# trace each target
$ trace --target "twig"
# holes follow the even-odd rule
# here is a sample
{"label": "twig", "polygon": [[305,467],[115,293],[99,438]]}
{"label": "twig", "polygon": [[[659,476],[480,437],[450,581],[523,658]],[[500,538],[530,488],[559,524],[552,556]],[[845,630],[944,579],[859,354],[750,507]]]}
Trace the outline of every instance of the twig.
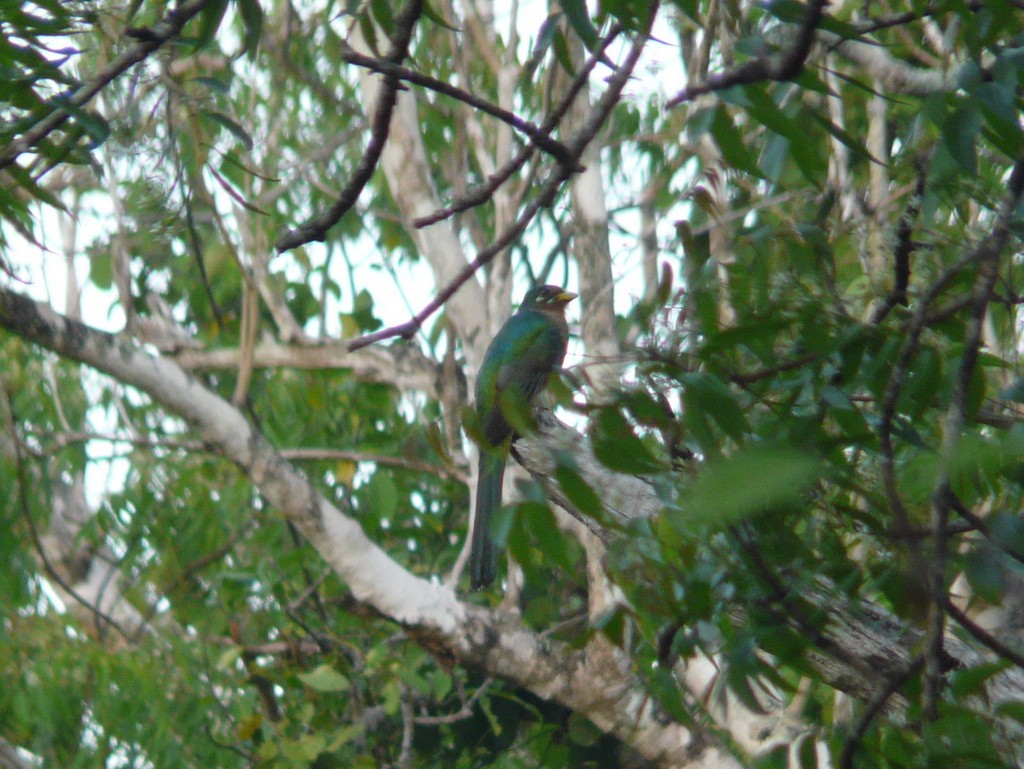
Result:
{"label": "twig", "polygon": [[972,620],[947,597],[945,601],[944,608],[947,613],[973,637],[982,644],[1001,657],[1011,661],[1017,666],[1024,669],[1024,656],[1004,644],[987,631]]}
{"label": "twig", "polygon": [[356,462],[370,462],[385,466],[427,473],[440,477],[446,477],[466,483],[468,479],[465,473],[459,470],[431,463],[408,458],[336,449],[306,448],[294,448],[280,450],[281,457],[291,460],[336,460]]}
{"label": "twig", "polygon": [[896,230],[896,245],[893,251],[893,259],[894,281],[892,289],[883,302],[872,315],[870,322],[876,325],[880,324],[892,309],[897,305],[907,306],[908,302],[908,292],[910,273],[910,257],[917,245],[913,240],[913,226],[918,217],[922,200],[924,196],[927,176],[926,164],[921,162],[918,169],[918,176],[913,196],[898,222]]}
{"label": "twig", "polygon": [[[418,313],[410,320],[352,340],[346,345],[350,352],[392,337],[411,338],[427,318],[443,306],[452,295],[482,267],[518,238],[541,209],[550,205],[561,186],[575,171],[575,167],[567,164],[559,164],[531,202],[512,225],[485,249],[481,250],[473,260]],[[616,104],[642,52],[658,9],[658,3],[654,2],[651,7],[647,28],[635,40],[623,64],[608,81],[608,87],[584,124],[568,145],[572,156],[578,158],[593,139]]]}
{"label": "twig", "polygon": [[487,678],[477,689],[472,696],[468,700],[464,702],[460,709],[454,713],[443,716],[419,716],[414,719],[416,724],[423,725],[442,725],[455,723],[473,716],[473,707],[493,682],[494,678]]}
{"label": "twig", "polygon": [[[867,19],[851,22],[852,26],[861,34],[867,34],[897,26],[901,26],[909,23],[952,11],[946,3],[934,3],[918,11],[910,11],[883,16],[875,19]],[[972,12],[977,12],[985,8],[987,4],[981,0],[971,0],[963,4],[966,9]],[[1008,0],[1008,4],[1020,10],[1024,10],[1024,0]]]}
{"label": "twig", "polygon": [[[280,253],[312,241],[324,242],[328,232],[355,203],[377,167],[389,134],[392,114],[396,104],[400,81],[394,72],[385,74],[378,90],[369,143],[349,182],[341,192],[336,201],[326,212],[300,225],[281,236],[274,245]],[[384,61],[397,65],[406,57],[415,25],[422,11],[424,0],[409,0],[395,18],[395,26],[390,49]]]}
{"label": "twig", "polygon": [[379,58],[368,56],[352,49],[344,40],[342,44],[341,56],[347,63],[373,70],[381,74],[390,75],[402,81],[411,83],[450,97],[506,123],[527,136],[534,145],[560,162],[569,162],[569,153],[564,144],[553,138],[541,127],[505,109],[456,86],[409,68]]}
{"label": "twig", "polygon": [[395,765],[400,769],[410,769],[413,765],[412,747],[415,729],[415,720],[413,702],[413,694],[407,686],[402,685],[400,689],[401,693],[399,700],[403,726],[400,752]]}
{"label": "twig", "polygon": [[[170,585],[162,588],[161,592],[164,597],[173,594],[177,589],[191,580],[203,569],[226,556],[231,551],[241,538],[253,528],[253,523],[251,519],[245,525],[238,528],[221,547],[200,556],[185,567]],[[143,617],[143,622],[132,640],[136,642],[141,639],[142,632],[161,608],[161,601],[155,599]]]}
{"label": "twig", "polygon": [[692,100],[701,95],[730,88],[737,85],[745,85],[767,80],[778,81],[792,80],[801,72],[815,37],[815,32],[823,16],[824,7],[829,0],[811,0],[807,8],[807,14],[801,25],[798,36],[791,47],[781,56],[769,55],[756,58],[728,71],[709,75],[704,82],[687,87],[667,102],[666,107],[671,108]]}
{"label": "twig", "polygon": [[985,520],[966,507],[966,506],[952,490],[948,489],[950,507],[971,526],[973,530],[976,530],[991,541],[994,546],[1019,563],[1024,564],[1024,553],[1006,544],[992,538],[990,528]]}
{"label": "twig", "polygon": [[[418,218],[412,222],[416,228],[422,228],[438,222],[486,202],[502,184],[522,167],[533,153],[533,146],[528,144],[504,165],[489,176],[487,183],[478,186],[448,206],[426,216]],[[598,62],[602,60],[604,52],[623,30],[617,23],[607,33],[601,43],[585,63],[566,91],[561,101],[546,118],[539,129],[541,135],[548,136],[560,122],[587,81],[590,74]],[[558,160],[561,165],[572,168],[573,172],[579,172],[583,170],[578,164],[579,154],[570,153],[566,149],[566,155]]]}
{"label": "twig", "polygon": [[854,752],[866,733],[872,721],[879,715],[886,703],[924,664],[924,655],[918,655],[910,661],[905,669],[892,677],[878,691],[869,703],[861,717],[844,743],[839,763],[840,769],[854,769]]}
{"label": "twig", "polygon": [[126,34],[137,39],[137,43],[122,53],[93,77],[71,94],[53,100],[56,105],[66,103],[67,107],[56,106],[48,115],[0,151],[0,169],[8,167],[22,154],[38,144],[65,123],[74,111],[79,109],[117,77],[180,34],[186,23],[204,8],[209,0],[192,0],[178,6],[159,22],[146,29],[129,29]]}

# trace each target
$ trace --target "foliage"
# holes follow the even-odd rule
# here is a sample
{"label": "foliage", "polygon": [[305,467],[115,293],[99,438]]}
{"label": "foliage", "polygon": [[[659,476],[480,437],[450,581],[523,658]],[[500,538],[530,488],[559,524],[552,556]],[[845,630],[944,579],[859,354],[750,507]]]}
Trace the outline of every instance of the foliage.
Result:
{"label": "foliage", "polygon": [[[598,368],[588,358],[554,390],[586,416],[580,423],[604,468],[649,479],[663,504],[657,518],[613,523],[571,454],[552,472],[560,496],[610,534],[605,570],[625,601],[591,618],[585,553],[559,525],[542,487],[527,483],[504,531],[523,574],[518,600],[524,625],[573,646],[608,643],[626,652],[649,697],[675,722],[706,725],[726,697],[758,713],[773,697],[797,704],[806,731],[789,745],[803,766],[814,766],[812,735],[856,766],[1019,766],[1021,701],[988,702],[985,683],[1020,661],[1024,485],[1018,368],[1024,132],[1020,125],[1024,16],[1016,1],[912,3],[884,14],[869,3],[828,5],[814,46],[793,77],[747,76],[793,51],[808,8],[801,4],[678,0],[659,10],[657,33],[680,45],[689,91],[666,93],[640,68],[637,89],[615,103],[600,138],[610,224],[629,256],[611,263],[639,300],[617,305],[614,346],[629,351],[621,380],[583,408],[574,383]],[[0,737],[51,766],[614,766],[641,761],[631,746],[569,709],[447,657],[413,629],[372,613],[232,464],[197,441],[188,424],[137,390],[36,349],[6,331],[0,338],[0,556]],[[423,305],[424,239],[380,168],[326,235],[271,259],[278,238],[332,207],[376,138],[352,47],[360,35],[380,68],[405,10],[388,3],[209,1],[175,36],[79,107],[68,98],[123,53],[145,44],[173,7],[171,3],[0,3],[0,263],[16,290],[43,258],[27,241],[59,248],[51,223],[76,221],[94,230],[72,256],[96,318],[123,318],[129,334],[172,355],[253,347],[271,337],[312,350],[407,317],[391,281]],[[389,555],[417,576],[444,580],[459,560],[469,499],[462,442],[453,428],[466,386],[441,363],[466,360],[471,345],[442,313],[415,340],[438,384],[430,393],[340,366],[197,365],[204,387],[244,407],[250,420]],[[467,4],[425,4],[403,63],[416,72],[417,120],[431,183],[446,206],[484,189],[484,202],[451,218],[458,243],[477,254],[496,241],[562,166],[539,149],[500,187],[491,159],[530,145],[523,133],[469,105],[471,94],[540,126],[614,24],[638,40],[654,7],[647,3],[565,1],[518,42]],[[829,607],[863,603],[882,605],[910,633],[948,633],[979,652],[973,665],[950,671],[923,640],[904,674],[865,675],[850,716],[820,665]],[[569,184],[479,276],[482,281],[582,274]],[[715,654],[720,670],[709,690],[695,695],[671,667]],[[100,615],[75,603],[97,563],[113,565]],[[123,633],[106,620],[118,603],[144,622]],[[20,153],[16,141],[60,113],[60,125]],[[569,119],[550,134],[568,146],[573,136]],[[75,506],[73,488],[85,483],[89,502]],[[999,617],[984,633],[969,617]]]}

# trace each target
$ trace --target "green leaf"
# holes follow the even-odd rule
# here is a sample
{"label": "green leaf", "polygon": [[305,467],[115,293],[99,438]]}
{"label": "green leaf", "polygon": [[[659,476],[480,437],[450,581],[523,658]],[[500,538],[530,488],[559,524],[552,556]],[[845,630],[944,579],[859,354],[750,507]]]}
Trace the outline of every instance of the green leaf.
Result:
{"label": "green leaf", "polygon": [[393,517],[397,511],[399,497],[397,488],[390,472],[384,471],[377,471],[372,477],[364,488],[365,497],[370,508],[372,515],[378,519],[388,519]]}
{"label": "green leaf", "polygon": [[199,15],[199,29],[195,45],[196,49],[204,47],[212,41],[223,19],[229,4],[229,0],[209,0],[204,6]]}
{"label": "green leaf", "polygon": [[728,385],[710,373],[685,374],[680,379],[684,386],[688,408],[695,408],[708,415],[728,435],[736,440],[740,440],[751,431],[742,408]]}
{"label": "green leaf", "polygon": [[745,144],[743,135],[739,130],[735,121],[724,107],[719,107],[716,111],[711,127],[711,133],[726,163],[737,170],[742,171],[757,178],[765,178]]}
{"label": "green leaf", "polygon": [[685,527],[691,522],[717,526],[725,526],[780,506],[799,503],[801,495],[820,475],[820,462],[814,457],[802,451],[786,446],[759,446],[746,446],[732,456],[709,462],[692,485],[685,489],[680,504],[679,523]]}
{"label": "green leaf", "polygon": [[251,57],[254,57],[261,39],[264,14],[259,0],[237,0],[240,15],[244,29],[242,44],[243,51]]}
{"label": "green leaf", "polygon": [[350,686],[348,679],[330,665],[325,663],[307,673],[300,673],[297,677],[303,683],[316,691],[323,692],[338,692],[347,691]]}
{"label": "green leaf", "polygon": [[544,555],[545,563],[568,569],[572,567],[574,561],[569,543],[559,530],[553,512],[546,504],[529,502],[519,506],[517,512],[516,519],[520,521],[530,533]]}
{"label": "green leaf", "polygon": [[566,465],[560,465],[555,471],[554,476],[570,501],[580,512],[591,514],[598,514],[603,508],[600,498],[594,490],[580,475],[575,469]]}
{"label": "green leaf", "polygon": [[998,716],[1007,716],[1023,724],[1024,724],[1024,701],[1016,700],[1012,701],[1005,701],[998,704],[995,711]]}
{"label": "green leaf", "polygon": [[240,658],[245,649],[241,646],[233,645],[225,650],[218,658],[216,665],[217,670],[226,670],[232,668],[237,660]]}
{"label": "green leaf", "polygon": [[552,42],[555,52],[556,58],[566,72],[570,74],[575,74],[575,69],[568,43],[564,34],[560,27],[556,27]]}
{"label": "green leaf", "polygon": [[296,740],[281,740],[281,751],[284,756],[301,765],[307,765],[315,760],[326,747],[327,737],[322,732],[304,735]]}
{"label": "green leaf", "polygon": [[963,171],[972,176],[977,173],[977,156],[976,143],[977,135],[981,125],[981,115],[979,110],[975,107],[962,106],[950,115],[942,127],[942,132],[946,148],[952,157]]}
{"label": "green leaf", "polygon": [[201,109],[201,114],[211,119],[226,129],[245,147],[247,151],[252,151],[253,147],[253,140],[245,129],[235,121],[226,115],[218,111],[206,109]]}
{"label": "green leaf", "polygon": [[633,428],[618,409],[613,407],[607,407],[599,410],[591,420],[589,433],[595,456],[607,467],[618,472],[638,474],[654,473],[664,469],[664,465],[652,455],[645,444],[634,432]]}
{"label": "green leaf", "polygon": [[446,29],[457,32],[460,30],[448,22],[432,5],[428,0],[424,0],[423,5],[423,16],[434,23]]}
{"label": "green leaf", "polygon": [[90,262],[90,270],[89,275],[90,279],[98,288],[105,289],[111,288],[113,284],[113,262],[112,255],[109,250],[106,249],[92,254]]}
{"label": "green leaf", "polygon": [[983,693],[985,683],[996,675],[1010,667],[1012,663],[1005,660],[983,663],[970,668],[954,671],[949,675],[950,692],[959,700]]}
{"label": "green leaf", "polygon": [[585,0],[561,0],[561,6],[570,25],[588,50],[593,51],[599,41],[599,35],[590,18]]}

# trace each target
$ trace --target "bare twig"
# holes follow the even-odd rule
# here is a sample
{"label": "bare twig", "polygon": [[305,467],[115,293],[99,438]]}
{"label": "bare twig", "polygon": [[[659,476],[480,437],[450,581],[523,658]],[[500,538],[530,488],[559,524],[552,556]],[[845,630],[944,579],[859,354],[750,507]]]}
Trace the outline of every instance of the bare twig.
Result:
{"label": "bare twig", "polygon": [[400,710],[402,718],[403,728],[400,752],[396,762],[397,769],[410,769],[413,765],[412,746],[415,729],[415,723],[413,701],[413,692],[404,684],[401,688],[400,703]]}
{"label": "bare twig", "polygon": [[463,703],[459,710],[453,713],[442,716],[419,716],[415,718],[415,723],[422,725],[441,725],[455,723],[473,716],[473,707],[493,682],[494,678],[487,678],[477,689],[471,697]]}
{"label": "bare twig", "polygon": [[358,462],[370,462],[385,466],[427,473],[440,477],[447,477],[462,482],[468,482],[468,478],[463,471],[431,463],[400,457],[336,449],[305,448],[281,449],[280,454],[290,460],[332,460]]}
{"label": "bare twig", "polygon": [[569,162],[569,153],[565,145],[553,138],[541,127],[505,109],[467,91],[408,67],[402,66],[389,61],[359,53],[342,41],[341,57],[349,64],[366,68],[385,75],[391,75],[399,80],[411,83],[455,99],[508,124],[528,137],[532,144],[561,162]]}
{"label": "bare twig", "polygon": [[[280,253],[312,241],[324,242],[328,231],[355,203],[377,166],[389,134],[392,114],[396,103],[400,82],[396,72],[384,73],[377,95],[369,143],[349,182],[341,192],[336,201],[326,212],[300,225],[281,236],[274,245]],[[395,18],[395,29],[391,39],[391,47],[384,61],[397,65],[406,57],[416,22],[422,12],[423,0],[409,0]]]}
{"label": "bare twig", "polygon": [[921,201],[924,195],[927,176],[926,164],[922,162],[918,169],[918,176],[914,194],[899,220],[896,229],[896,245],[893,251],[893,259],[894,281],[892,289],[883,302],[872,315],[871,324],[879,324],[896,305],[907,306],[910,271],[910,257],[916,246],[913,240],[913,227],[920,211]]}
{"label": "bare twig", "polygon": [[[523,148],[503,166],[490,175],[487,182],[468,192],[465,196],[446,207],[426,216],[418,218],[413,222],[415,227],[422,228],[438,222],[488,201],[497,189],[524,165],[533,153],[533,145],[528,145]],[[582,88],[597,63],[603,59],[604,52],[623,30],[617,23],[609,31],[578,73],[564,95],[560,103],[551,111],[538,130],[541,135],[548,136],[560,122]],[[583,170],[579,165],[579,154],[570,154],[566,149],[566,154],[558,159],[561,165],[572,168],[573,172],[579,172]]]}
{"label": "bare twig", "polygon": [[1004,644],[972,620],[947,597],[944,604],[945,610],[955,622],[960,625],[974,638],[1000,657],[1010,661],[1017,666],[1024,669],[1024,656]]}
{"label": "bare twig", "polygon": [[[986,521],[968,508],[950,488],[945,492],[949,494],[949,505],[973,530],[977,530],[984,536],[997,548],[1011,558],[1024,565],[1024,553],[1002,542],[992,538],[990,527]],[[953,525],[948,528],[953,531]]]}
{"label": "bare twig", "polygon": [[[443,306],[452,295],[482,267],[517,239],[541,209],[550,205],[561,186],[575,171],[575,165],[559,164],[531,202],[512,225],[485,249],[481,250],[473,260],[418,313],[408,321],[352,340],[348,343],[348,350],[353,351],[392,337],[411,338],[427,318]],[[658,10],[658,2],[652,4],[646,31],[638,34],[624,62],[609,80],[607,89],[591,112],[586,121],[568,145],[571,155],[578,159],[600,129],[617,102],[648,40],[651,26]]]}

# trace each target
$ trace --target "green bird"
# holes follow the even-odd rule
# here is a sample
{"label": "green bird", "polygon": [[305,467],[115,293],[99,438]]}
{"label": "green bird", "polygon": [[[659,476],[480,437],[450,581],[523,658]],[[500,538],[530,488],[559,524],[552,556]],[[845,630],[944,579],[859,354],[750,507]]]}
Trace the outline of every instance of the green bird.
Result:
{"label": "green bird", "polygon": [[513,437],[513,429],[504,410],[507,404],[529,404],[545,386],[548,376],[562,365],[569,337],[564,307],[578,295],[552,284],[532,287],[526,294],[519,308],[500,329],[486,350],[477,378],[475,390],[475,407],[484,441],[480,451],[475,512],[470,559],[471,586],[474,591],[494,581],[497,560],[495,546],[490,533],[492,514],[501,507],[503,478],[507,456]]}

